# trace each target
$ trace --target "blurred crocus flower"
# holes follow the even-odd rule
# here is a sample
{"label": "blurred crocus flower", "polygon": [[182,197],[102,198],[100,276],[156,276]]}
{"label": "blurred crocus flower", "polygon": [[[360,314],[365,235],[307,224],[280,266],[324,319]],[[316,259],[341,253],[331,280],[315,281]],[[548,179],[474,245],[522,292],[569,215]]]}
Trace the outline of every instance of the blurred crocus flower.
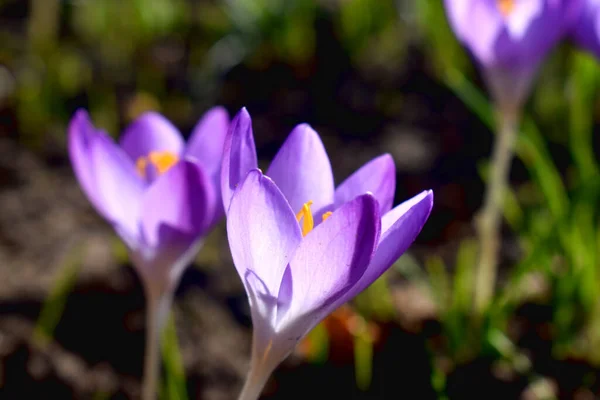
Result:
{"label": "blurred crocus flower", "polygon": [[250,117],[243,108],[233,121],[225,147],[222,175],[223,198],[227,212],[227,231],[234,263],[246,289],[250,302],[254,329],[251,370],[240,400],[256,398],[273,369],[292,351],[300,339],[327,315],[362,291],[385,272],[410,246],[426,222],[433,204],[433,193],[427,190],[392,209],[395,184],[395,168],[390,155],[384,155],[366,164],[335,189],[329,160],[318,134],[305,124],[296,127],[277,154],[265,176],[256,167],[256,156]]}
{"label": "blurred crocus flower", "polygon": [[94,128],[86,111],[79,110],[70,121],[68,143],[71,162],[82,189],[96,209],[112,226],[128,247],[131,260],[141,279],[146,293],[147,331],[142,399],[155,400],[158,377],[160,333],[169,311],[173,293],[183,271],[197,253],[203,237],[224,213],[220,199],[220,173],[224,142],[229,124],[229,117],[223,108],[213,108],[198,122],[186,146],[180,133],[167,119],[156,113],[143,114],[127,128],[117,144],[104,132]]}
{"label": "blurred crocus flower", "polygon": [[528,94],[532,81],[541,61],[566,32],[569,28],[578,12],[580,0],[444,0],[450,23],[459,40],[469,49],[481,65],[493,96],[501,108],[519,108]]}
{"label": "blurred crocus flower", "polygon": [[95,128],[84,110],[79,110],[70,121],[68,142],[70,157],[77,178],[86,195],[96,209],[112,226],[128,247],[132,261],[146,286],[146,290],[158,295],[174,289],[184,268],[196,254],[201,239],[223,214],[219,186],[222,150],[229,123],[228,115],[223,108],[212,108],[197,124],[187,145],[179,132],[169,121],[159,114],[152,112],[143,114],[126,129],[117,145],[106,133]]}
{"label": "blurred crocus flower", "polygon": [[596,57],[600,58],[600,1],[596,0],[584,0],[582,8],[576,23],[573,27],[572,34],[573,38],[578,45],[594,54]]}

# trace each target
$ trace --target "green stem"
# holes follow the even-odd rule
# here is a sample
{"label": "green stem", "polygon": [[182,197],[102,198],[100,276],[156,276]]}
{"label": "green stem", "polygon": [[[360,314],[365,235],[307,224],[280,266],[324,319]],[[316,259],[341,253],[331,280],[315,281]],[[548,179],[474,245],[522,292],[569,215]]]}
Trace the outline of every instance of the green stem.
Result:
{"label": "green stem", "polygon": [[160,351],[161,333],[172,302],[172,293],[156,293],[148,288],[146,291],[146,337],[143,381],[142,396],[142,400],[156,400],[158,380],[160,371]]}
{"label": "green stem", "polygon": [[514,151],[514,147],[518,126],[518,112],[501,108],[498,113],[498,130],[488,176],[488,183],[485,195],[483,207],[478,218],[477,224],[480,246],[480,250],[475,293],[475,310],[480,316],[487,309],[492,298],[497,275],[498,257],[501,241],[500,233],[504,194],[508,186],[510,166]]}

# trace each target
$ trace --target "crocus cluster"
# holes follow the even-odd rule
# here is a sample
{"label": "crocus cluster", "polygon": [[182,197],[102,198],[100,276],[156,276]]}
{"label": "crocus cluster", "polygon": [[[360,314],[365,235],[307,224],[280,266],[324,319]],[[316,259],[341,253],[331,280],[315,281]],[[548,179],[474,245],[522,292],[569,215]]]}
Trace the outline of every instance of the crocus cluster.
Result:
{"label": "crocus cluster", "polygon": [[[521,106],[528,93],[535,74],[541,62],[555,45],[568,34],[581,10],[581,0],[444,0],[450,24],[459,40],[469,49],[482,68],[493,97],[501,108],[513,109]],[[596,0],[588,0],[590,4]]]}
{"label": "crocus cluster", "polygon": [[[284,143],[265,174],[258,168],[250,114],[243,108],[231,123],[224,109],[216,108],[207,113],[194,130],[187,145],[172,124],[157,113],[146,113],[128,127],[117,144],[105,133],[94,127],[85,111],[77,111],[69,127],[69,150],[76,176],[90,201],[128,246],[132,261],[141,276],[150,297],[172,293],[182,271],[197,251],[202,238],[226,211],[228,240],[234,263],[248,295],[254,327],[251,368],[241,399],[256,398],[273,369],[292,351],[300,339],[327,315],[362,291],[385,272],[415,239],[429,216],[433,203],[433,193],[428,190],[393,208],[396,171],[391,155],[383,155],[369,162],[336,187],[329,159],[319,135],[307,124],[298,125]],[[155,372],[147,374],[151,383],[143,398],[153,398]]]}

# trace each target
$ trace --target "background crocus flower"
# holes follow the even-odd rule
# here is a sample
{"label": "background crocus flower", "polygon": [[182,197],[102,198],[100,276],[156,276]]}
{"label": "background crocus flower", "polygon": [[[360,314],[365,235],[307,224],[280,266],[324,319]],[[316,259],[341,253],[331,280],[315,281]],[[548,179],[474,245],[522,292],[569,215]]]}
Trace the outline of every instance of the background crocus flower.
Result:
{"label": "background crocus flower", "polygon": [[596,0],[584,0],[579,15],[575,24],[573,25],[572,36],[578,45],[594,54],[598,58],[600,58],[600,1]]}
{"label": "background crocus flower", "polygon": [[144,114],[127,127],[117,145],[106,133],[96,129],[92,124],[87,113],[81,110],[76,113],[69,126],[69,153],[75,173],[85,193],[100,214],[110,222],[129,248],[133,262],[143,279],[152,285],[175,284],[183,267],[195,254],[186,254],[186,250],[208,231],[223,214],[220,199],[219,181],[223,146],[229,122],[226,111],[221,108],[213,108],[200,120],[186,145],[180,133],[169,121],[159,114],[152,112]]}
{"label": "background crocus flower", "polygon": [[477,312],[482,313],[487,309],[493,294],[497,271],[500,237],[501,211],[504,206],[504,195],[507,189],[510,166],[514,151],[514,145],[519,127],[521,109],[530,89],[532,82],[541,62],[552,48],[567,32],[580,9],[581,0],[444,0],[450,23],[459,40],[470,50],[480,65],[495,104],[497,131],[483,206],[477,221],[477,225],[480,247],[476,278],[475,307]]}
{"label": "background crocus flower", "polygon": [[169,309],[173,292],[185,267],[196,254],[202,238],[223,213],[217,184],[219,178],[223,145],[228,125],[228,116],[222,108],[215,108],[208,112],[196,127],[187,146],[174,126],[158,113],[145,113],[126,129],[118,145],[105,133],[94,127],[85,111],[79,110],[70,122],[68,144],[71,161],[77,178],[83,190],[96,209],[114,228],[127,245],[132,262],[141,278],[146,292],[148,315],[148,341],[147,356],[145,399],[154,398],[157,360],[156,351],[160,328]]}
{"label": "background crocus flower", "polygon": [[235,118],[226,141],[222,174],[223,196],[228,217],[228,235],[234,262],[248,294],[251,306],[254,331],[251,370],[241,397],[245,399],[256,398],[269,374],[293,349],[299,340],[325,316],[358,294],[384,273],[406,250],[415,239],[428,217],[433,204],[433,192],[426,191],[392,209],[395,181],[395,168],[390,155],[382,156],[366,164],[335,189],[330,164],[318,134],[307,125],[299,125],[290,135],[274,159],[265,177],[257,170],[247,173],[256,165],[256,156],[249,114],[243,109]]}
{"label": "background crocus flower", "polygon": [[517,107],[521,105],[529,91],[531,83],[541,61],[566,32],[579,8],[580,0],[444,0],[450,23],[457,37],[472,53],[482,67],[495,100],[503,107]]}

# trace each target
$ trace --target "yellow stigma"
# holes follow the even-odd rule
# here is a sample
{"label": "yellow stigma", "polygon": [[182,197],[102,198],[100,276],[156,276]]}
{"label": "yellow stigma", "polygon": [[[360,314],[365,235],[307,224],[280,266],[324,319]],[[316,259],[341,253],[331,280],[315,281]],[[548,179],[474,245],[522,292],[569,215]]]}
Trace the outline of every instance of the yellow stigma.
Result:
{"label": "yellow stigma", "polygon": [[[314,222],[310,207],[311,207],[314,201],[309,201],[303,205],[300,211],[296,214],[296,218],[298,222],[302,221],[302,235],[305,236],[310,232],[311,232],[314,227]],[[328,211],[322,215],[322,221],[324,221],[332,215],[332,211]]]}
{"label": "yellow stigma", "polygon": [[158,175],[161,175],[169,169],[179,161],[179,157],[177,155],[167,151],[157,152],[159,151],[154,151],[149,153],[147,157],[143,156],[137,159],[136,164],[137,171],[142,177],[146,177],[146,170],[149,162],[155,168]]}
{"label": "yellow stigma", "polygon": [[314,222],[310,208],[314,201],[309,201],[303,205],[300,211],[296,214],[296,218],[299,223],[302,219],[302,235],[305,236],[312,230],[314,226]]}
{"label": "yellow stigma", "polygon": [[498,8],[501,14],[505,17],[509,16],[511,14],[515,7],[515,0],[496,0]]}

